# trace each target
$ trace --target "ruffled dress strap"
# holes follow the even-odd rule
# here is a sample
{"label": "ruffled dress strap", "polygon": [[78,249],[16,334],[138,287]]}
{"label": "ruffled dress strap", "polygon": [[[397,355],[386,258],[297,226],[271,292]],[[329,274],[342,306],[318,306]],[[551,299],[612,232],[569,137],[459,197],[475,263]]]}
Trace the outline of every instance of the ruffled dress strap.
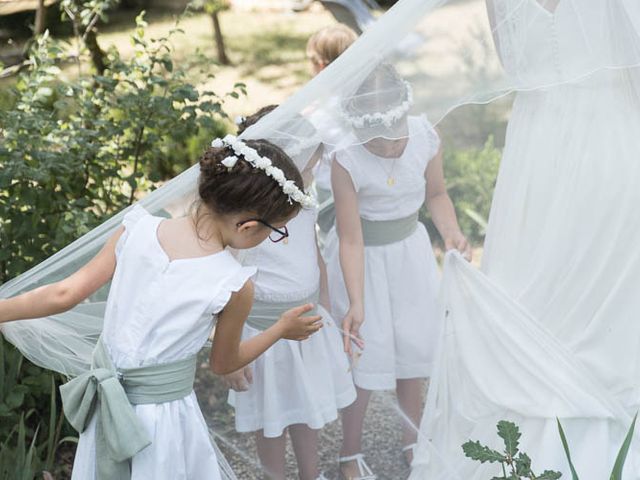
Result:
{"label": "ruffled dress strap", "polygon": [[242,266],[234,260],[235,264],[235,267],[229,274],[221,287],[220,287],[216,296],[211,303],[211,313],[215,315],[219,313],[228,303],[233,293],[237,292],[257,273],[257,268],[252,266]]}
{"label": "ruffled dress strap", "polygon": [[122,220],[122,225],[125,229],[117,242],[115,252],[117,257],[119,256],[125,244],[131,233],[142,218],[150,216],[149,212],[145,209],[140,204],[136,204],[127,211]]}

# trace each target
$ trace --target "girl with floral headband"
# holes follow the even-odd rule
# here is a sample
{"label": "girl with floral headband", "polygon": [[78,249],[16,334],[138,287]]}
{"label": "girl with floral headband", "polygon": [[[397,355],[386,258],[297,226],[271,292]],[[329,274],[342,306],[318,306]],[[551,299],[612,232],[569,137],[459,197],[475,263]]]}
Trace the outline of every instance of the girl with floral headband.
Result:
{"label": "girl with floral headband", "polygon": [[[343,103],[340,121],[352,128],[353,138],[349,145],[336,151],[332,165],[332,180],[337,216],[337,227],[330,233],[325,252],[328,264],[330,295],[334,317],[342,320],[342,329],[363,339],[366,346],[352,369],[357,390],[357,400],[343,412],[343,442],[340,461],[342,474],[348,479],[370,479],[375,477],[363,457],[361,446],[363,422],[371,392],[375,390],[396,390],[400,408],[410,424],[403,425],[403,452],[410,463],[422,409],[424,379],[429,376],[439,329],[436,296],[439,282],[436,262],[426,229],[418,220],[418,212],[425,203],[447,249],[455,248],[469,255],[469,246],[459,228],[454,210],[444,184],[440,139],[432,125],[424,117],[407,114],[412,105],[411,86],[400,77],[391,66],[382,65],[366,78],[354,96]],[[345,336],[345,350],[351,354],[351,340]]]}
{"label": "girl with floral headband", "polygon": [[313,305],[300,305],[285,312],[268,328],[248,341],[241,341],[242,329],[253,300],[253,285],[249,279],[256,269],[241,266],[226,248],[250,249],[269,237],[277,240],[302,207],[313,202],[304,192],[302,178],[290,159],[281,149],[263,140],[241,142],[231,137],[215,141],[200,160],[199,198],[190,216],[168,219],[152,216],[137,205],[124,218],[122,226],[91,261],[68,278],[0,302],[0,322],[43,317],[69,310],[111,280],[102,334],[93,355],[92,369],[60,387],[65,413],[71,424],[81,433],[72,473],[72,480],[103,480],[135,478],[209,480],[221,478],[212,443],[193,391],[197,352],[203,347],[215,320],[216,326],[210,363],[213,371],[219,374],[231,373],[254,360],[280,339],[304,340],[321,328],[319,315],[301,316],[311,311]]}
{"label": "girl with floral headband", "polygon": [[[340,334],[327,311],[326,272],[322,259],[318,253],[315,226],[317,212],[316,208],[304,210],[286,226],[291,236],[277,243],[267,242],[240,253],[242,264],[256,266],[258,270],[254,278],[255,302],[243,332],[243,339],[255,338],[292,305],[303,303],[319,304],[314,309],[323,319],[324,329],[305,342],[279,341],[247,367],[224,377],[230,389],[229,403],[234,406],[236,429],[240,432],[255,432],[258,455],[267,478],[285,480],[285,449],[287,432],[291,438],[298,466],[298,477],[302,480],[315,480],[322,477],[318,465],[318,431],[327,423],[337,419],[338,411],[354,401],[355,392],[347,358],[343,351]],[[311,158],[301,173],[307,185],[312,181],[310,173],[322,151],[313,126],[298,117],[298,137],[280,146],[292,157]],[[240,133],[274,109],[275,105],[261,109],[240,123]]]}

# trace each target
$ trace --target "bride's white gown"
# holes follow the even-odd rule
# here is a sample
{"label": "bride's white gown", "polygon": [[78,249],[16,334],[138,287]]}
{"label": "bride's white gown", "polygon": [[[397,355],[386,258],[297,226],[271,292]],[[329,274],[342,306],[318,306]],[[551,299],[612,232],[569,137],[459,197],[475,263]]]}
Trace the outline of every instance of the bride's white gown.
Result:
{"label": "bride's white gown", "polygon": [[[607,480],[624,436],[640,404],[640,108],[638,72],[627,69],[607,69],[568,84],[517,94],[508,128],[507,139],[492,207],[481,273],[475,270],[456,255],[447,256],[443,285],[443,305],[446,322],[436,374],[432,381],[411,479],[442,479],[485,480],[502,474],[500,467],[466,460],[460,446],[470,438],[496,447],[503,446],[494,429],[498,419],[514,419],[522,428],[521,446],[531,456],[536,474],[546,469],[560,470],[565,478],[571,477],[556,428],[556,415],[563,422],[581,480]],[[517,24],[512,38],[501,38],[497,43],[507,70],[518,62],[518,73],[574,67],[581,57],[567,53],[579,51],[582,35],[563,8],[563,0],[555,12],[529,16],[537,23],[529,26],[526,40],[517,37]],[[623,478],[640,479],[640,435],[634,440]],[[515,59],[511,49],[518,40],[520,55]],[[527,8],[542,9],[533,0]]]}

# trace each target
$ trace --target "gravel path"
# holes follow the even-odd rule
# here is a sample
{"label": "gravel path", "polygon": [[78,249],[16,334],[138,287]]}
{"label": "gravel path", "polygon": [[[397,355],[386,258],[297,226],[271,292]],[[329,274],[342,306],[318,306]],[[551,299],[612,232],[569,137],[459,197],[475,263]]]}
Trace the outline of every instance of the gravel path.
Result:
{"label": "gravel path", "polygon": [[[261,479],[253,435],[235,433],[233,410],[226,402],[227,392],[219,378],[214,375],[208,370],[204,355],[197,377],[195,389],[205,417],[217,438],[217,443],[226,456],[239,480]],[[396,402],[394,392],[375,392],[371,401],[365,423],[363,449],[368,463],[380,480],[402,480],[408,477],[409,470],[400,451],[401,445],[400,431],[401,421],[395,408]],[[329,480],[338,479],[337,458],[341,440],[340,421],[335,421],[320,432],[320,456],[321,468]],[[287,449],[287,479],[297,479],[295,458],[289,441]]]}

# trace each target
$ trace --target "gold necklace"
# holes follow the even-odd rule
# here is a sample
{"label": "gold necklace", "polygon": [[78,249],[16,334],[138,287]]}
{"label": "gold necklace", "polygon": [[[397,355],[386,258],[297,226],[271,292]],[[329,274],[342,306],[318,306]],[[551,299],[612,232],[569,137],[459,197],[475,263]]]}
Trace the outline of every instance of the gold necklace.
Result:
{"label": "gold necklace", "polygon": [[381,160],[381,165],[387,176],[387,182],[386,182],[389,187],[393,187],[396,183],[396,180],[393,174],[396,162],[398,158],[394,158],[392,163],[391,168],[388,172],[382,163],[384,163],[384,159]]}

